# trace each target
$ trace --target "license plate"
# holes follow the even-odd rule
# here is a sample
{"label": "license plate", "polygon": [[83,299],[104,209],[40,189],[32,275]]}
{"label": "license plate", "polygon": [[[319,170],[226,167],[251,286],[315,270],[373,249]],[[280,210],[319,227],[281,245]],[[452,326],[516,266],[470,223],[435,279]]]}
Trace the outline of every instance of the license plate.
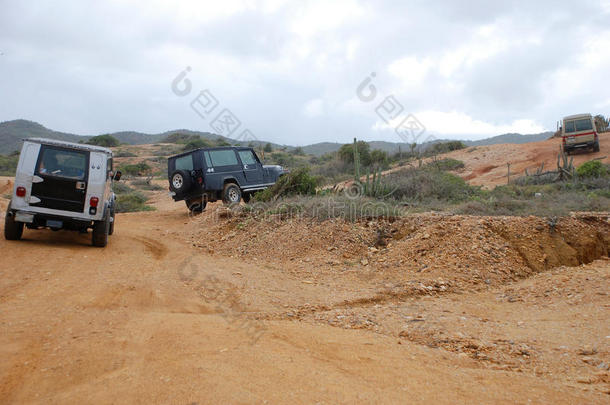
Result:
{"label": "license plate", "polygon": [[32,214],[23,213],[17,212],[15,216],[15,220],[18,222],[28,223],[32,223],[34,219],[34,215]]}
{"label": "license plate", "polygon": [[63,223],[62,221],[54,220],[47,220],[46,222],[46,226],[52,228],[61,228],[63,227]]}
{"label": "license plate", "polygon": [[570,141],[574,141],[575,139],[575,137],[569,137],[568,140]]}

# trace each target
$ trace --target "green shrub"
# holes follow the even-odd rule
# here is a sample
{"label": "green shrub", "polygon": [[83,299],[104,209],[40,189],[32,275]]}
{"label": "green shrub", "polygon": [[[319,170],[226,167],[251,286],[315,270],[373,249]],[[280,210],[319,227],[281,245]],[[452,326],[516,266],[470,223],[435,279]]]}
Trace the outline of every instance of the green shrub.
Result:
{"label": "green shrub", "polygon": [[201,138],[195,138],[197,139],[192,139],[188,141],[185,145],[183,149],[183,151],[190,151],[195,150],[201,148],[210,147],[211,145],[209,142]]}
{"label": "green shrub", "polygon": [[297,195],[316,195],[316,186],[320,183],[320,179],[310,175],[308,168],[301,168],[293,171],[280,177],[274,186],[255,194],[255,199],[258,201],[269,201],[278,199],[279,197],[283,197]]}
{"label": "green shrub", "polygon": [[137,157],[137,154],[133,153],[129,151],[124,150],[120,150],[114,153],[114,157]]}
{"label": "green shrub", "polygon": [[6,156],[4,155],[0,155],[0,175],[5,176],[14,176],[18,162],[19,158],[19,152],[15,152],[11,154]]}
{"label": "green shrub", "polygon": [[450,173],[426,167],[421,169],[405,169],[388,175],[383,178],[384,184],[394,190],[390,197],[397,199],[422,202],[433,200],[452,202],[459,202],[467,200],[470,196],[474,195],[478,192],[479,188],[468,185],[463,179]]}
{"label": "green shrub", "polygon": [[136,191],[134,191],[126,194],[118,194],[116,204],[116,212],[121,213],[127,212],[150,211],[154,210],[154,207],[145,204],[148,199],[145,195]]}
{"label": "green shrub", "polygon": [[98,135],[100,136],[95,136],[89,139],[85,142],[87,144],[100,146],[105,147],[115,147],[120,145],[120,141],[114,137],[110,135]]}
{"label": "green shrub", "polygon": [[593,160],[584,163],[576,169],[578,176],[583,177],[603,177],[608,173],[607,168],[603,165],[601,161],[597,160]]}
{"label": "green shrub", "polygon": [[450,158],[443,158],[445,159],[438,160],[428,163],[427,166],[435,168],[439,170],[452,171],[466,167],[463,161]]}
{"label": "green shrub", "polygon": [[142,176],[150,173],[152,170],[151,166],[144,162],[140,162],[140,163],[122,166],[118,169],[125,175],[132,176]]}
{"label": "green shrub", "polygon": [[132,185],[140,189],[150,191],[157,191],[164,190],[164,188],[163,187],[159,185],[143,179],[138,179],[131,182]]}
{"label": "green shrub", "polygon": [[463,142],[459,141],[450,141],[444,142],[436,143],[429,147],[425,151],[425,155],[433,155],[445,153],[466,148],[466,146]]}

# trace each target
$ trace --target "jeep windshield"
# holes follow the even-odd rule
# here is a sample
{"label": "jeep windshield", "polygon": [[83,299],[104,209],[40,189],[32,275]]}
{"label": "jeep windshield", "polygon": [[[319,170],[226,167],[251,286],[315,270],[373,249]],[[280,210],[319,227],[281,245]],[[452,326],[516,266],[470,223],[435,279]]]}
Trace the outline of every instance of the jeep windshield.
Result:
{"label": "jeep windshield", "polygon": [[46,146],[43,146],[37,169],[37,174],[41,174],[49,176],[63,177],[78,180],[85,180],[87,169],[87,152],[83,152],[58,148]]}
{"label": "jeep windshield", "polygon": [[571,133],[588,130],[592,130],[593,128],[591,119],[579,119],[581,120],[566,121],[565,124],[565,132],[567,133]]}

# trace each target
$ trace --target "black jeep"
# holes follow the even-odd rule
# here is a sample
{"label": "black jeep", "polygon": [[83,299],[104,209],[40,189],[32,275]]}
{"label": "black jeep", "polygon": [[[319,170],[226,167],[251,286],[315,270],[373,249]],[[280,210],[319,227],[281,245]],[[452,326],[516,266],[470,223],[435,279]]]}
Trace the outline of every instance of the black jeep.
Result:
{"label": "black jeep", "polygon": [[227,204],[239,203],[241,199],[248,203],[253,193],[271,187],[285,171],[281,166],[262,165],[258,157],[252,148],[246,147],[218,147],[214,148],[203,148],[168,157],[168,173],[170,193],[175,201],[184,200],[188,208],[194,213],[199,213],[203,211],[208,203],[220,200]]}

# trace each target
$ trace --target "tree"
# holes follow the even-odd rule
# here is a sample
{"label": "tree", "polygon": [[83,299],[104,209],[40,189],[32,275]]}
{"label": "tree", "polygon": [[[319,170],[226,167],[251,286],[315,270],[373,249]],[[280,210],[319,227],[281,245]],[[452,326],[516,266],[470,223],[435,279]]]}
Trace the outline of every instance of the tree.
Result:
{"label": "tree", "polygon": [[609,124],[609,120],[604,117],[603,115],[599,114],[594,117],[595,124],[598,132],[605,132],[608,130]]}
{"label": "tree", "polygon": [[210,147],[210,143],[207,141],[201,138],[196,138],[191,140],[186,143],[183,149],[185,151],[190,151],[201,148]]}
{"label": "tree", "polygon": [[269,153],[273,151],[273,148],[271,144],[269,143],[267,143],[264,147],[264,152],[265,152]]}
{"label": "tree", "polygon": [[384,166],[387,165],[389,159],[388,154],[388,153],[382,150],[376,149],[370,152],[370,160],[372,164],[376,164],[380,166]]}
{"label": "tree", "polygon": [[[369,166],[371,162],[370,146],[367,142],[363,141],[358,141],[357,144],[358,153],[360,160],[360,164],[363,166]],[[354,153],[352,144],[345,144],[339,149],[338,153],[339,157],[343,162],[353,164],[354,162]]]}
{"label": "tree", "polygon": [[87,140],[85,143],[92,145],[100,146],[105,147],[115,147],[120,145],[120,141],[114,137],[110,135],[98,135],[100,136],[95,136]]}
{"label": "tree", "polygon": [[297,147],[291,151],[291,154],[298,156],[303,156],[305,154],[302,147]]}

